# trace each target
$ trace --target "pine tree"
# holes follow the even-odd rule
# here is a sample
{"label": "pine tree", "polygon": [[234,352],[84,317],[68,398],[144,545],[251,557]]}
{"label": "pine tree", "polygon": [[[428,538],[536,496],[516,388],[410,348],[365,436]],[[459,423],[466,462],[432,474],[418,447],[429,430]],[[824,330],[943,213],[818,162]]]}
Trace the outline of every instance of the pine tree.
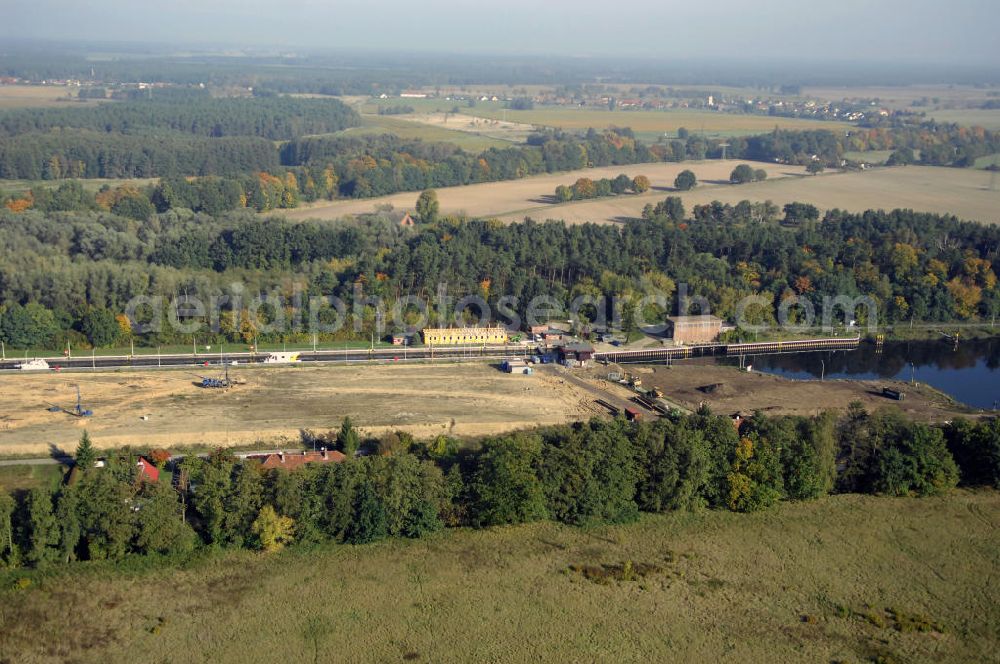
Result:
{"label": "pine tree", "polygon": [[85,429],[77,449],[75,461],[76,465],[80,470],[85,472],[93,468],[97,460],[97,454],[91,442],[88,432]]}
{"label": "pine tree", "polygon": [[24,539],[27,546],[26,560],[34,565],[38,565],[57,558],[59,553],[57,547],[60,538],[59,527],[53,510],[52,497],[48,490],[36,487],[28,493],[26,505],[27,521],[24,525],[25,530]]}
{"label": "pine tree", "polygon": [[345,417],[340,430],[337,436],[337,443],[341,451],[349,458],[354,457],[358,449],[360,442],[359,436],[349,417]]}

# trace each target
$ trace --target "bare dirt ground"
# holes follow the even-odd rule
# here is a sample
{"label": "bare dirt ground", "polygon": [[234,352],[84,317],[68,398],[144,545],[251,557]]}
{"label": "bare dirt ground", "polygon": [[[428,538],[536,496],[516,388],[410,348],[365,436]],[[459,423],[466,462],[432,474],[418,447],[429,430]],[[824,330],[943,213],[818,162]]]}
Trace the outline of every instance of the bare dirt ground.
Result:
{"label": "bare dirt ground", "polygon": [[[628,365],[624,369],[640,374],[645,387],[660,387],[668,400],[692,410],[705,403],[716,413],[749,415],[758,410],[770,415],[815,415],[827,410],[844,410],[852,401],[860,401],[869,412],[884,408],[898,409],[909,418],[922,421],[944,421],[962,412],[963,408],[933,389],[921,384],[912,385],[895,381],[813,380],[793,380],[758,372],[745,373],[735,367],[687,362],[668,367],[664,365]],[[903,401],[894,401],[881,396],[882,386],[891,386],[906,393]],[[595,367],[591,372],[593,379],[603,379],[608,371],[608,367]]]}
{"label": "bare dirt ground", "polygon": [[[770,175],[767,181],[742,185],[700,185],[693,191],[680,193],[672,192],[589,200],[536,208],[499,216],[506,221],[519,221],[526,215],[538,220],[561,219],[568,223],[607,222],[640,217],[644,204],[671,195],[680,195],[689,212],[694,205],[708,203],[714,200],[734,204],[742,200],[761,201],[770,200],[779,206],[795,201],[812,203],[823,211],[835,208],[856,212],[872,209],[891,209],[900,208],[942,214],[952,214],[962,219],[991,223],[1000,223],[1000,190],[990,190],[991,174],[969,169],[909,166],[847,173],[834,172],[816,176],[775,178]],[[728,162],[730,171],[737,162]]]}
{"label": "bare dirt ground", "polygon": [[[202,389],[194,384],[200,379],[190,371],[75,373],[1,376],[0,381],[0,455],[46,455],[52,446],[72,452],[85,427],[97,446],[149,445],[169,448],[184,444],[247,445],[259,443],[270,446],[300,441],[300,429],[320,431],[338,428],[343,417],[348,416],[367,434],[400,429],[424,438],[442,433],[466,436],[483,435],[586,418],[594,412],[587,394],[552,375],[512,376],[484,364],[436,365],[413,364],[402,366],[346,366],[238,369],[234,375],[247,381],[227,391]],[[94,410],[94,417],[82,418],[47,410],[53,403],[72,410],[79,384],[85,407]]]}
{"label": "bare dirt ground", "polygon": [[[702,184],[698,188],[713,192],[720,198],[727,189],[739,189],[727,183],[731,170],[740,162],[713,160],[698,162],[644,164],[595,168],[507,181],[437,189],[442,214],[465,213],[475,217],[494,216],[518,219],[527,215],[540,219],[570,217],[577,207],[582,208],[595,202],[587,201],[573,205],[555,205],[554,191],[557,186],[573,184],[578,178],[612,178],[623,172],[631,178],[643,174],[651,180],[652,189],[644,195],[626,195],[618,197],[611,205],[621,207],[627,216],[637,216],[645,204],[657,201],[672,193],[674,179],[682,170],[691,169]],[[274,211],[267,214],[280,214],[292,220],[320,219],[338,219],[346,216],[373,212],[377,206],[389,204],[400,210],[412,210],[419,194],[415,192],[405,192],[377,198],[340,200],[318,203],[286,211]],[[805,175],[802,167],[748,162],[767,171],[769,180]],[[600,212],[592,221],[616,221],[615,217]],[[606,199],[598,202],[598,206],[607,204]]]}
{"label": "bare dirt ground", "polygon": [[536,129],[535,125],[467,115],[435,112],[431,113],[403,115],[397,117],[413,122],[451,130],[467,132],[517,143],[523,143],[532,132]]}

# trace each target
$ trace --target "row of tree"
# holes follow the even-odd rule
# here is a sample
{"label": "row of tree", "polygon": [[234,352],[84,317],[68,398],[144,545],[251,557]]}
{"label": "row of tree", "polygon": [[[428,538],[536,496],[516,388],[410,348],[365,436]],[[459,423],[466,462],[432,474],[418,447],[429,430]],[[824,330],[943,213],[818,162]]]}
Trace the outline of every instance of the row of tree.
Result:
{"label": "row of tree", "polygon": [[[348,420],[334,438],[346,453],[346,461],[267,471],[254,460],[240,462],[221,449],[206,458],[188,457],[176,467],[176,490],[171,472],[161,472],[159,481],[149,481],[138,469],[134,450],[112,456],[102,469],[94,466],[95,452],[85,435],[69,483],[56,489],[36,488],[16,499],[0,494],[0,561],[9,566],[64,563],[76,560],[120,559],[130,554],[184,554],[199,546],[245,547],[272,551],[291,543],[338,542],[360,544],[390,537],[420,537],[448,525],[483,527],[548,519],[575,525],[628,522],[643,512],[658,513],[707,507],[745,512],[767,509],[782,500],[810,500],[834,491],[922,497],[941,493],[958,484],[1000,486],[1000,421],[958,422],[941,428],[908,421],[894,413],[869,414],[855,403],[840,420],[829,413],[812,418],[752,416],[736,428],[730,419],[703,410],[643,424],[599,420],[488,439],[477,449],[464,448],[444,436],[421,445],[399,432],[366,442],[360,455],[355,453],[358,436]],[[168,455],[148,455],[164,462]]]}
{"label": "row of tree", "polygon": [[557,186],[555,190],[555,196],[558,201],[564,202],[572,200],[581,200],[625,194],[630,191],[639,194],[649,190],[650,180],[642,174],[630,179],[626,174],[620,174],[614,178],[602,178],[595,181],[588,178],[580,178],[571,186],[561,185]]}

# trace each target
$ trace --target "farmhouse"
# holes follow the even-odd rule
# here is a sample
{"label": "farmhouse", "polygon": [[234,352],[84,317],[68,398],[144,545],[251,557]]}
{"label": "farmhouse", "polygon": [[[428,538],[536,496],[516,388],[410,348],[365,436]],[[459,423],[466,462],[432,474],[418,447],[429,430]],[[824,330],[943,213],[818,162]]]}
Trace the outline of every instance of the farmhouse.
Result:
{"label": "farmhouse", "polygon": [[423,340],[426,345],[493,344],[507,343],[508,339],[507,330],[501,326],[495,327],[438,328],[427,328],[422,331]]}
{"label": "farmhouse", "polygon": [[137,464],[139,469],[137,481],[147,481],[155,483],[159,480],[160,471],[151,463],[142,457],[139,457]]}
{"label": "farmhouse", "polygon": [[291,471],[311,463],[342,463],[347,457],[339,451],[329,451],[325,449],[319,451],[305,451],[289,453],[282,451],[276,453],[259,456],[248,457],[261,461],[261,468],[267,470],[281,468]]}
{"label": "farmhouse", "polygon": [[694,316],[679,316],[669,317],[667,321],[675,344],[696,344],[709,343],[717,339],[722,327],[722,319],[709,315],[696,315]]}

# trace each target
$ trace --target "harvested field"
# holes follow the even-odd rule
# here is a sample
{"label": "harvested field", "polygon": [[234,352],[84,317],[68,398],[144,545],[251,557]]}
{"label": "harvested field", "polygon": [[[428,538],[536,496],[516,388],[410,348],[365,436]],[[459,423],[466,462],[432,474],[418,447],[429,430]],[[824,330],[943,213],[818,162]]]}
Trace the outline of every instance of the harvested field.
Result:
{"label": "harvested field", "polygon": [[[262,368],[236,368],[230,375],[247,381],[227,391],[202,389],[196,370],[5,375],[0,380],[0,455],[46,455],[52,445],[72,452],[85,427],[97,446],[109,447],[136,444],[170,447],[186,444],[230,445],[271,444],[300,441],[300,428],[321,431],[338,427],[347,414],[366,433],[402,429],[424,438],[442,433],[475,436],[540,425],[560,423],[589,416],[587,395],[549,375],[512,376],[482,364],[441,365],[414,364],[405,365]],[[53,404],[72,409],[79,384],[85,407],[94,410],[94,417],[84,418],[46,410]]]}
{"label": "harvested field", "polygon": [[[844,410],[852,401],[860,401],[869,412],[883,408],[899,409],[907,418],[923,421],[942,421],[966,410],[934,389],[919,383],[915,385],[890,381],[816,380],[793,380],[758,372],[743,372],[736,368],[696,360],[676,363],[670,367],[663,365],[628,365],[627,370],[640,374],[645,387],[660,387],[668,400],[694,411],[704,402],[716,413],[749,415],[758,410],[770,415],[815,415],[827,410]],[[881,396],[881,388],[890,384],[906,393],[905,401],[897,402]],[[603,379],[607,373],[607,367],[599,367],[590,372],[595,380]]]}
{"label": "harvested field", "polygon": [[[694,191],[679,193],[689,212],[694,205],[708,203],[714,200],[733,204],[745,199],[756,201],[770,200],[779,206],[795,201],[812,203],[823,211],[836,208],[857,212],[873,209],[909,208],[919,211],[954,215],[962,219],[991,223],[1000,222],[1000,191],[990,190],[991,174],[976,170],[935,167],[908,166],[846,173],[833,172],[817,176],[792,178],[775,178],[769,175],[768,181],[735,186],[699,186]],[[639,217],[644,204],[661,199],[670,193],[652,192],[641,196],[609,198],[538,207],[498,216],[507,221],[517,221],[528,215],[537,220],[562,219],[569,223],[610,222]],[[737,162],[727,162],[730,171]]]}
{"label": "harvested field", "polygon": [[56,86],[0,85],[0,110],[13,109],[46,107],[75,108],[103,103],[99,100],[80,100],[76,97],[78,89],[74,87]]}
{"label": "harvested field", "polygon": [[[540,219],[560,214],[577,206],[610,204],[621,206],[631,215],[636,215],[645,204],[659,200],[669,194],[677,174],[686,169],[693,170],[706,191],[720,192],[730,187],[728,177],[738,162],[713,160],[697,162],[644,164],[595,168],[548,175],[542,175],[516,180],[437,189],[442,214],[464,213],[475,217],[498,216],[516,218],[530,215]],[[613,200],[607,199],[564,205],[554,205],[554,189],[560,185],[569,185],[582,177],[594,179],[614,177],[622,172],[629,176],[646,175],[651,181],[653,189],[645,195],[624,195]],[[346,216],[373,212],[377,206],[389,204],[399,209],[413,210],[419,192],[403,192],[378,198],[362,199],[349,199],[318,203],[286,211],[275,211],[268,214],[281,214],[290,219],[337,219]],[[755,168],[765,168],[770,179],[804,175],[804,169],[797,166],[753,163]],[[613,221],[607,217],[596,221]]]}
{"label": "harvested field", "polygon": [[[293,547],[272,556],[224,548],[181,562],[152,560],[75,564],[28,576],[16,570],[0,576],[0,654],[15,662],[336,662],[869,662],[995,662],[1000,630],[1000,584],[991,582],[1000,567],[1000,491],[954,491],[943,497],[922,499],[843,495],[780,505],[766,512],[743,514],[709,510],[643,516],[637,524],[576,528],[546,522],[485,530],[456,529],[418,540],[386,541],[370,545]],[[621,574],[627,561],[633,574]]]}

